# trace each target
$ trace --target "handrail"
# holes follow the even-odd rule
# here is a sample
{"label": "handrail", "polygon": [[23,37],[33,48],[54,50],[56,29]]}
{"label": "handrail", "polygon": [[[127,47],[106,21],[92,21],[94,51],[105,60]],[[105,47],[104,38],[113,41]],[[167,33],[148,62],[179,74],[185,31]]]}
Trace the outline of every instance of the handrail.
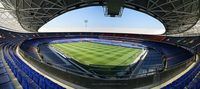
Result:
{"label": "handrail", "polygon": [[[42,62],[48,65],[63,71],[69,72],[70,71],[74,73],[79,73],[77,74],[81,75],[79,74],[86,75],[86,77],[89,77],[94,76],[92,74],[79,71],[64,67],[57,65],[52,64],[46,61],[44,61]],[[153,71],[151,72],[143,73],[135,75],[132,76],[137,76],[146,75],[148,76],[150,74],[154,74],[158,72],[159,71]],[[167,70],[174,69],[175,66],[176,69],[176,66],[184,64],[189,61],[186,60],[182,62],[175,65],[174,64],[174,68],[173,66],[171,66],[168,68],[167,69]],[[129,78],[130,75],[125,75],[121,77]],[[30,58],[38,61],[38,59],[36,58],[32,58],[32,56],[29,56]],[[28,56],[28,54],[27,53],[23,51],[24,54]],[[108,77],[106,75],[98,75],[101,76]],[[111,77],[117,77],[115,78],[119,77],[114,75]],[[19,51],[22,52],[22,50]],[[190,58],[191,59],[194,57]],[[146,76],[142,76],[144,77]]]}
{"label": "handrail", "polygon": [[[69,71],[76,73],[78,73],[78,75],[83,74],[84,75],[88,75],[86,76],[84,77],[90,77],[93,75],[88,73],[77,71],[78,70],[73,70],[69,68],[64,67],[57,65],[56,65],[43,61],[42,63],[55,68],[66,72],[71,72]],[[20,49],[20,51],[23,55],[27,55],[25,56],[30,58],[28,59],[39,61],[37,62],[42,62],[37,59],[30,56],[25,53],[27,52],[24,52],[24,51]],[[145,77],[149,75],[152,74],[156,73],[156,71],[150,71],[152,72],[144,73],[143,73],[135,75],[136,76],[147,75],[145,76],[143,76],[141,77]],[[129,75],[125,76],[121,76],[124,77],[128,77],[124,79],[130,79],[129,76]],[[118,76],[114,76],[112,77],[116,77],[116,80]],[[107,77],[105,75],[101,75],[99,76],[104,76]],[[121,81],[121,78],[120,79]]]}

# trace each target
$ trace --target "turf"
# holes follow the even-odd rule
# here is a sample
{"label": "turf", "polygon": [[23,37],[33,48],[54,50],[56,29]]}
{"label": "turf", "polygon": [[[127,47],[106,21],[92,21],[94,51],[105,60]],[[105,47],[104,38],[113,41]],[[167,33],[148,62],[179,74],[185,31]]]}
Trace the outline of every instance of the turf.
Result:
{"label": "turf", "polygon": [[70,57],[77,61],[78,62],[87,65],[104,65],[121,66],[126,66],[130,64],[141,54],[142,50],[142,49],[133,48],[129,48],[120,46],[116,46],[103,44],[88,42],[71,42],[73,43],[68,43],[54,44],[50,44],[51,48],[52,47],[61,53],[68,57]]}

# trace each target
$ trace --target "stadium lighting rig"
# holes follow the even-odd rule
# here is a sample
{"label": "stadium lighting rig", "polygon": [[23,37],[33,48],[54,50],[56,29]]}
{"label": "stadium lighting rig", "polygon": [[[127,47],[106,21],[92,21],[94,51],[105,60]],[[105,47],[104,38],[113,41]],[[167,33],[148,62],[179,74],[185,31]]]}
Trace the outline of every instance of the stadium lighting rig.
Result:
{"label": "stadium lighting rig", "polygon": [[84,20],[85,26],[86,31],[87,30],[87,26],[88,20]]}

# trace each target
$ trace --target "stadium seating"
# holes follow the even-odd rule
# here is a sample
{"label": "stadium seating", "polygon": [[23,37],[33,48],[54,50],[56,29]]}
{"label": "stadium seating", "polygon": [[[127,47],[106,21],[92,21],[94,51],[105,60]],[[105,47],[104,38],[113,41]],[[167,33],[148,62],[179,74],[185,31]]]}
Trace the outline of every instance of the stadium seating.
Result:
{"label": "stadium seating", "polygon": [[[21,47],[21,49],[25,52],[31,57],[35,58],[36,60],[38,57],[35,53],[37,52],[37,48],[40,43],[49,42],[67,42],[66,37],[69,42],[74,41],[78,41],[80,40],[68,40],[70,39],[85,37],[86,38],[105,39],[121,41],[126,42],[134,42],[136,41],[140,43],[148,46],[157,50],[159,51],[153,51],[147,55],[146,59],[144,60],[143,65],[152,65],[161,64],[162,62],[161,58],[164,53],[167,57],[168,59],[168,65],[169,67],[175,65],[188,59],[192,57],[194,55],[193,54],[189,52],[192,50],[187,50],[181,47],[177,47],[177,43],[188,48],[195,49],[197,49],[199,53],[200,52],[200,48],[199,41],[199,37],[189,38],[180,38],[156,36],[147,36],[135,35],[119,34],[115,34],[85,33],[60,33],[52,34],[48,33],[34,34],[36,33],[30,34],[22,34],[11,32],[4,31],[0,31],[2,36],[3,36],[0,41],[2,49],[0,49],[3,53],[2,57],[5,59],[8,65],[15,76],[24,89],[62,89],[64,88],[60,86],[42,75],[38,73],[21,60],[16,53],[16,47],[23,43]],[[198,62],[194,67],[185,74],[175,81],[164,87],[163,89],[179,88],[198,89],[200,88],[200,62]],[[9,75],[8,74],[5,66],[0,57],[0,89],[3,87],[3,89],[14,89],[14,86]],[[81,74],[80,71],[69,63],[69,65],[65,65],[64,64],[65,68],[74,69],[71,71],[76,72]],[[122,44],[106,42],[106,44],[112,44],[124,46],[133,46],[131,45],[127,45],[122,43]],[[54,61],[50,64],[54,64],[55,61]],[[172,44],[174,45],[169,45],[168,43]],[[36,40],[32,41],[34,40],[32,39],[38,39]],[[155,41],[157,42],[151,42],[153,41],[151,40]],[[26,40],[31,40],[29,41]]]}
{"label": "stadium seating", "polygon": [[198,75],[191,81],[193,82],[189,82],[191,83],[186,87],[189,89],[199,89],[200,87],[200,73],[198,73]]}
{"label": "stadium seating", "polygon": [[0,88],[7,89],[14,89],[14,86],[12,82],[10,77],[7,72],[2,60],[1,59],[0,57]]}
{"label": "stadium seating", "polygon": [[[12,71],[24,89],[41,89],[39,88],[46,89],[63,89],[62,87],[52,82],[44,77],[33,70],[20,59],[17,57],[13,50],[14,48],[15,47],[11,45],[9,46],[10,45],[5,45],[4,48],[4,58],[10,67]],[[8,81],[8,77],[4,76],[6,77],[3,76],[2,78],[6,79],[5,80],[1,82],[6,82]],[[51,86],[46,86],[49,85],[49,81],[53,87]],[[46,84],[44,81],[45,79],[47,82]],[[9,48],[10,46],[10,50]],[[52,88],[49,88],[50,87]]]}
{"label": "stadium seating", "polygon": [[180,89],[184,89],[182,88],[187,87],[190,89],[199,89],[200,87],[200,86],[195,84],[199,84],[200,79],[199,81],[199,75],[198,75],[200,72],[199,73],[200,69],[200,62],[198,62],[194,67],[182,76],[168,85],[162,88],[163,89],[178,89],[176,88]]}
{"label": "stadium seating", "polygon": [[143,66],[148,66],[149,67],[151,65],[155,65],[162,64],[163,60],[162,62],[162,54],[156,50],[150,49],[149,50],[149,51],[146,56],[143,62]]}
{"label": "stadium seating", "polygon": [[168,37],[163,40],[163,42],[173,43],[173,44],[185,46],[189,48],[193,48],[200,43],[200,37],[196,36],[198,37],[180,37],[182,38],[178,37]]}
{"label": "stadium seating", "polygon": [[[155,42],[145,41],[143,41],[139,43],[146,45],[150,47],[155,48],[161,52],[162,54],[157,53],[158,55],[157,57],[156,54],[149,54],[150,55],[149,60],[151,60],[145,63],[144,61],[145,66],[147,64],[157,64],[162,63],[161,58],[163,55],[164,54],[168,59],[168,66],[171,66],[179,63],[192,57],[193,55],[191,53],[184,49],[180,47],[178,47],[171,45],[163,43]],[[33,51],[33,49],[37,48],[38,45],[42,43],[49,43],[53,41],[54,42],[64,42],[77,41],[81,41],[78,39],[71,40],[70,41],[71,37],[67,38],[44,38],[36,39],[28,41],[26,41],[21,45],[23,45],[21,49],[25,51],[26,52],[33,52],[32,54],[28,54],[34,56],[36,51]],[[100,40],[92,40],[92,41],[105,44],[117,45],[130,47],[134,46],[132,45],[133,44],[129,45],[122,43],[112,41]],[[77,34],[69,34],[72,36],[76,38],[78,37],[74,35],[79,35]],[[119,40],[115,37],[110,37],[114,40]],[[153,61],[150,59],[161,60],[159,61]],[[53,64],[55,63],[51,62],[49,63]],[[46,52],[50,52],[48,51],[43,51]],[[27,50],[31,49],[30,50],[30,51]],[[58,59],[56,58],[55,58],[53,59]],[[55,64],[57,64],[56,61]],[[147,56],[148,59],[148,54]],[[44,50],[46,50],[45,48]],[[52,53],[51,55],[53,55]],[[154,55],[154,57],[152,56]],[[156,58],[158,59],[155,59]],[[156,63],[153,63],[154,62]]]}

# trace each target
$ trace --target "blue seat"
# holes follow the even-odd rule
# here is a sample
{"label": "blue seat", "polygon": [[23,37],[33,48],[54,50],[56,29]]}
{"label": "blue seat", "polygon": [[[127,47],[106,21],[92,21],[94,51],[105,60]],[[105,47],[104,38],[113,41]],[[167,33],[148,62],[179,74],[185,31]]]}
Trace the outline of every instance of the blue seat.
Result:
{"label": "blue seat", "polygon": [[34,74],[32,70],[30,69],[29,68],[27,76],[28,75],[32,80],[34,75]]}
{"label": "blue seat", "polygon": [[0,58],[0,63],[2,63],[3,62]]}
{"label": "blue seat", "polygon": [[57,85],[48,79],[45,79],[46,89],[57,89],[55,88],[56,86],[54,85]]}
{"label": "blue seat", "polygon": [[9,83],[1,84],[0,87],[2,89],[15,89],[13,83],[11,82],[7,82]]}
{"label": "blue seat", "polygon": [[3,63],[0,63],[0,68],[4,66]]}
{"label": "blue seat", "polygon": [[4,68],[0,68],[0,75],[4,73],[6,73],[6,69]]}
{"label": "blue seat", "polygon": [[23,89],[28,89],[29,85],[28,87],[28,82],[26,78],[26,76],[22,75],[22,81],[21,85],[23,86]]}
{"label": "blue seat", "polygon": [[36,84],[32,79],[28,78],[27,80],[28,80],[29,89],[40,89],[39,85]]}
{"label": "blue seat", "polygon": [[[23,89],[42,89],[40,88],[45,89],[64,89],[64,88],[49,80],[39,74],[33,70],[16,56],[14,55],[12,51],[9,51],[10,56],[11,54],[12,59],[8,59],[7,56],[4,56],[4,57],[11,69],[14,74],[19,82],[23,87]],[[14,61],[11,61],[12,60]],[[0,88],[1,89],[1,86]]]}
{"label": "blue seat", "polygon": [[50,80],[46,78],[45,79],[46,88],[44,89],[66,89],[58,85]]}
{"label": "blue seat", "polygon": [[45,86],[45,81],[43,76],[42,75],[39,79],[39,85],[42,89],[46,89]]}
{"label": "blue seat", "polygon": [[20,85],[22,82],[22,76],[21,72],[17,70],[16,74],[17,73],[16,75],[18,76],[16,76],[18,81],[19,81]]}
{"label": "blue seat", "polygon": [[6,83],[10,81],[10,79],[8,75],[9,74],[4,74],[0,75],[0,85]]}
{"label": "blue seat", "polygon": [[36,72],[34,72],[33,79],[34,82],[38,84],[39,84],[40,75]]}

